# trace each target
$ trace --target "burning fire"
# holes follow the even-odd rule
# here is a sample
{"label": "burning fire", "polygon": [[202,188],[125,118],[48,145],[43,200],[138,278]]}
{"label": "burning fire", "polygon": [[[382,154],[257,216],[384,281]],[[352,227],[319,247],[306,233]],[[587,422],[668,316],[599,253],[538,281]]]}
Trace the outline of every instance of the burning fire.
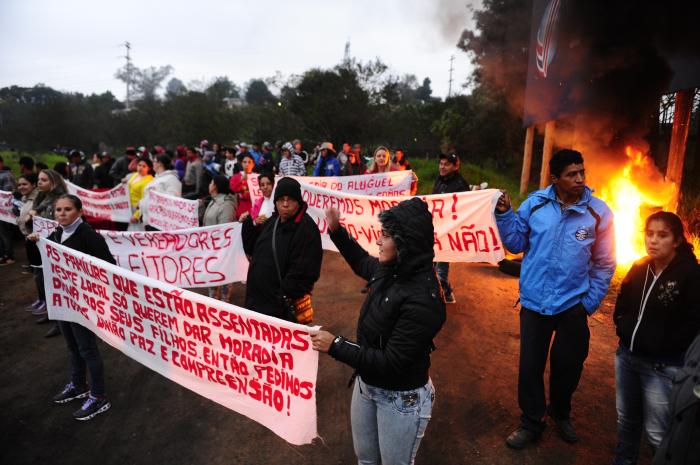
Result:
{"label": "burning fire", "polygon": [[633,150],[629,145],[625,150],[628,160],[624,167],[607,181],[601,190],[601,197],[613,211],[614,215],[615,234],[618,265],[627,268],[636,260],[646,255],[644,243],[644,222],[646,217],[654,211],[662,209],[673,200],[676,190],[676,184],[664,180],[651,159],[640,151]]}

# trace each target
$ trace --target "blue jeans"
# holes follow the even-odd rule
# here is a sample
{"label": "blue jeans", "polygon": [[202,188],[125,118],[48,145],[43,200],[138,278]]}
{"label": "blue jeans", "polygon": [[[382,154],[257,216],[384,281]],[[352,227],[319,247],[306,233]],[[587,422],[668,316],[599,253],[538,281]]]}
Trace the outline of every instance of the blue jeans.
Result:
{"label": "blue jeans", "polygon": [[443,289],[445,296],[451,295],[453,291],[449,283],[448,278],[450,262],[434,262],[434,268],[436,273],[439,281]]}
{"label": "blue jeans", "polygon": [[354,449],[360,465],[404,465],[413,464],[419,445],[431,416],[435,393],[431,380],[426,385],[410,391],[392,391],[365,384],[359,376],[355,382],[351,406],[351,421]]}
{"label": "blue jeans", "polygon": [[649,442],[654,449],[658,448],[668,427],[670,419],[669,401],[673,385],[672,380],[679,367],[633,355],[627,348],[619,347],[616,354],[615,366],[616,378],[616,402],[618,417],[618,442],[616,447],[614,465],[632,465],[637,463],[641,437],[643,428]]}
{"label": "blue jeans", "polygon": [[105,395],[105,388],[103,366],[102,359],[97,346],[95,334],[77,323],[62,321],[58,321],[59,326],[67,344],[70,353],[71,369],[71,380],[74,385],[80,387],[87,385],[87,379],[86,366],[89,370],[92,383],[91,388],[91,393],[93,396],[100,397]]}

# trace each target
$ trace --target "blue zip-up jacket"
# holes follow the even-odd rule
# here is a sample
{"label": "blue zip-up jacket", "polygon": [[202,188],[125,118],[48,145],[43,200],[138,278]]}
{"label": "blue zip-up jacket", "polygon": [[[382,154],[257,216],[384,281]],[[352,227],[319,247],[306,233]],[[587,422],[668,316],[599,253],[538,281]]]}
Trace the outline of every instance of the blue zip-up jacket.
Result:
{"label": "blue zip-up jacket", "polygon": [[341,171],[339,162],[335,156],[329,154],[325,158],[319,155],[315,168],[313,172],[313,176],[340,176]]}
{"label": "blue zip-up jacket", "polygon": [[546,315],[554,315],[582,303],[589,315],[595,312],[605,295],[616,267],[613,213],[603,201],[592,196],[592,190],[586,187],[582,196],[576,204],[568,206],[563,213],[553,185],[548,188],[534,192],[523,202],[516,213],[511,209],[503,213],[496,212],[496,220],[502,240],[507,249],[514,253],[524,252],[520,276],[520,299],[522,307]]}

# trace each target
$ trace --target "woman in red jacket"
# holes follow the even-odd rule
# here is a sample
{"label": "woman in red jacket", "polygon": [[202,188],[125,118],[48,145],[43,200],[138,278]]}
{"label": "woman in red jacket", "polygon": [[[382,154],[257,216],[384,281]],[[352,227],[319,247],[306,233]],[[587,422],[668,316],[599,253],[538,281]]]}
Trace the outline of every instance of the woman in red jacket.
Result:
{"label": "woman in red jacket", "polygon": [[250,212],[252,205],[249,188],[248,179],[250,175],[255,167],[255,162],[253,156],[248,153],[244,154],[241,162],[242,170],[231,177],[230,184],[231,191],[236,194],[238,202],[235,216],[237,220],[243,213]]}

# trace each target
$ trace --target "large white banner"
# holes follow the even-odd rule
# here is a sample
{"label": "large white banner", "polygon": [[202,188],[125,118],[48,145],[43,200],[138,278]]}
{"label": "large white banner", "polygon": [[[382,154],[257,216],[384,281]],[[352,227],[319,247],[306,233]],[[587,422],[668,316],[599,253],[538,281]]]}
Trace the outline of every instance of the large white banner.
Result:
{"label": "large white banner", "polygon": [[[494,209],[501,192],[495,189],[459,193],[419,196],[428,203],[428,208],[432,215],[435,232],[434,248],[435,252],[435,261],[452,262],[487,262],[495,264],[504,258],[504,250],[495,222]],[[377,217],[378,213],[412,197],[396,197],[366,196],[330,190],[302,183],[302,198],[309,205],[308,213],[316,221],[322,236],[323,248],[327,250],[337,250],[328,235],[325,211],[329,208],[339,209],[341,223],[356,240],[371,254],[376,256],[378,252],[377,240],[381,233],[381,226]]]}
{"label": "large white banner", "polygon": [[199,225],[198,218],[198,208],[199,204],[197,200],[191,200],[173,196],[157,191],[154,189],[149,189],[146,195],[148,195],[147,210],[143,213],[143,222],[152,226],[162,231],[170,231],[174,230],[194,228]]}
{"label": "large white banner", "polygon": [[125,184],[120,184],[109,191],[97,192],[82,188],[66,180],[69,193],[75,195],[81,199],[84,214],[93,218],[125,223],[129,222],[132,214],[128,189]]}
{"label": "large white banner", "polygon": [[140,232],[99,231],[105,239],[118,265],[139,274],[180,287],[188,288],[207,287],[243,281],[247,278],[248,262],[243,249],[240,222],[174,231]]}
{"label": "large white banner", "polygon": [[13,205],[13,196],[12,192],[0,190],[0,221],[9,222],[7,223],[16,224],[17,218],[12,209]]}
{"label": "large white banner", "polygon": [[[335,177],[290,176],[302,183],[340,192],[374,196],[409,196],[411,192],[411,187],[413,180],[413,170],[380,173]],[[248,178],[248,184],[252,202],[262,196],[258,183],[258,174],[252,173]],[[282,178],[278,175],[276,181]]]}
{"label": "large white banner", "polygon": [[87,328],[116,349],[169,379],[201,395],[262,424],[290,443],[297,445],[309,443],[317,436],[316,417],[316,382],[318,366],[318,353],[311,348],[310,334],[318,329],[283,321],[228,304],[148,278],[41,238],[40,246],[46,290],[49,319],[75,322]]}

